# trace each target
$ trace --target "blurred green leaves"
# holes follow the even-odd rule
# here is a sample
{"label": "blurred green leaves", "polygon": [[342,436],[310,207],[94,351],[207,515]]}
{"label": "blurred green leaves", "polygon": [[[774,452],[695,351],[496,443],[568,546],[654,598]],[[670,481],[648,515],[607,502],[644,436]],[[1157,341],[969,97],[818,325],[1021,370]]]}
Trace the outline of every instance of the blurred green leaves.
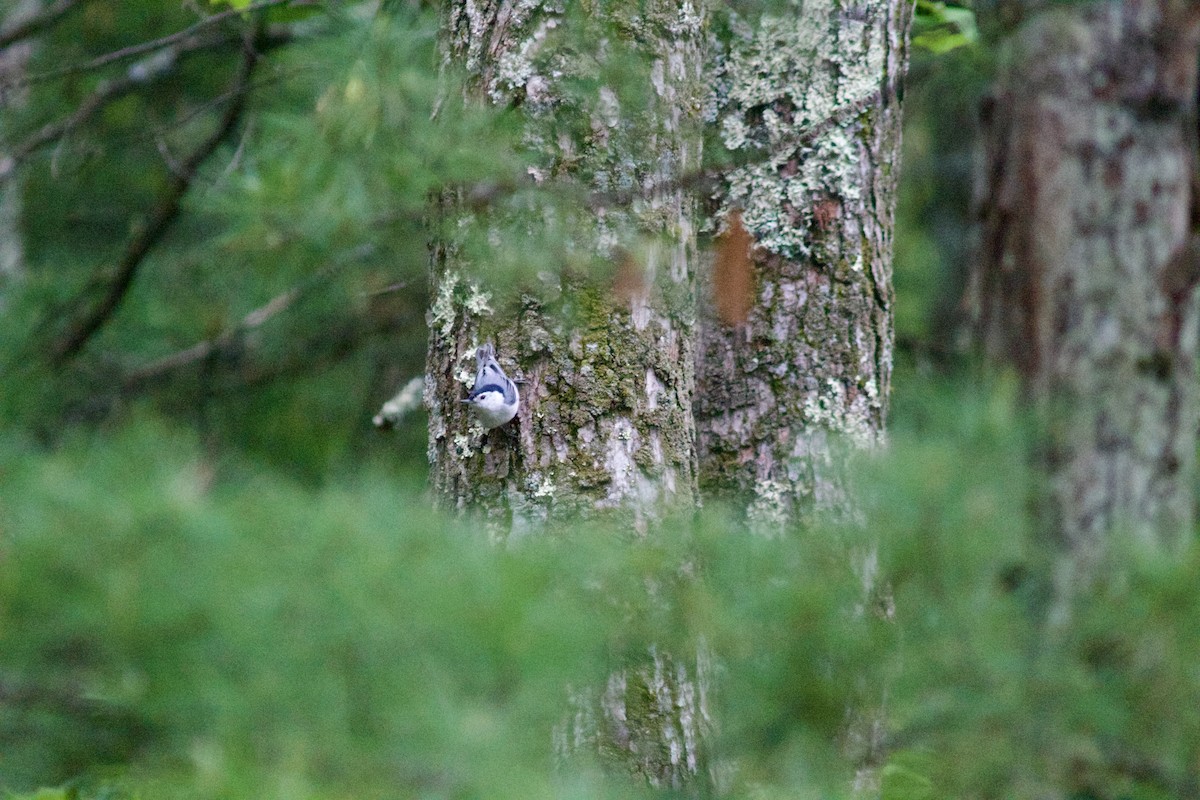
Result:
{"label": "blurred green leaves", "polygon": [[942,54],[961,47],[975,45],[980,39],[973,8],[950,4],[937,0],[917,0],[914,19],[916,28],[912,37],[912,45],[935,54]]}
{"label": "blurred green leaves", "polygon": [[[666,523],[659,536],[636,540],[596,520],[497,548],[472,524],[431,512],[419,490],[398,491],[392,478],[368,472],[324,488],[307,488],[243,461],[213,461],[197,440],[148,417],[113,434],[72,435],[56,453],[43,453],[9,436],[0,450],[0,784],[23,790],[89,776],[146,796],[229,797],[632,797],[653,794],[635,781],[553,755],[553,733],[569,711],[568,686],[602,686],[612,669],[637,668],[651,652],[712,654],[710,697],[717,728],[709,749],[735,796],[843,796],[855,767],[842,750],[847,708],[864,708],[886,695],[884,797],[1028,796],[1062,790],[1098,796],[1180,796],[1194,777],[1200,727],[1191,711],[1200,701],[1197,671],[1200,550],[1167,555],[1123,541],[1092,580],[1066,599],[1055,593],[1056,561],[1030,533],[1022,426],[1004,389],[985,394],[943,390],[906,401],[926,411],[900,422],[889,455],[862,464],[866,529],[820,526],[775,540],[752,536],[718,508]],[[864,595],[863,564],[877,558],[876,603]]]}

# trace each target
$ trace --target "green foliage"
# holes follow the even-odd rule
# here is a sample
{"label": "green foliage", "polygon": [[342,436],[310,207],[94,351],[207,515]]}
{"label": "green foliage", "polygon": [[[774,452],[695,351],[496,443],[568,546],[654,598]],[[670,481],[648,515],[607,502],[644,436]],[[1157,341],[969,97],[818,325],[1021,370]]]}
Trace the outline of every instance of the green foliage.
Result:
{"label": "green foliage", "polygon": [[917,0],[914,20],[915,28],[912,38],[912,45],[938,55],[946,53],[961,47],[976,45],[979,41],[979,34],[973,8],[950,4],[937,0]]}
{"label": "green foliage", "polygon": [[[8,388],[0,399],[0,421],[53,440],[72,425],[118,418],[144,405],[206,431],[209,446],[251,452],[311,479],[332,465],[384,453],[369,421],[382,402],[423,368],[427,243],[437,228],[427,212],[430,195],[488,185],[503,195],[524,178],[524,162],[513,116],[445,99],[463,94],[453,67],[441,65],[436,45],[437,15],[406,4],[392,17],[375,14],[367,2],[271,9],[261,31],[255,14],[234,14],[196,34],[205,46],[179,52],[160,73],[163,52],[119,59],[102,68],[79,68],[92,60],[197,24],[193,8],[146,2],[91,2],[50,30],[35,50],[29,73],[46,76],[66,66],[67,76],[33,82],[26,98],[4,121],[4,139],[18,148],[132,74],[155,74],[71,125],[61,138],[27,153],[18,166],[25,264],[15,280],[0,278],[0,368]],[[164,234],[139,267],[115,310],[78,355],[61,362],[54,349],[107,290],[130,243],[165,197],[181,162],[214,130],[227,106],[247,35],[260,51],[241,123],[200,168]],[[526,275],[540,263],[501,247],[492,262],[501,274]],[[203,342],[211,355],[169,362]],[[486,235],[477,232],[470,246],[486,248]]]}
{"label": "green foliage", "polygon": [[[816,527],[773,540],[750,537],[735,518],[712,506],[641,541],[597,521],[500,547],[463,520],[435,514],[407,470],[424,460],[423,419],[400,432],[401,448],[366,430],[377,406],[423,366],[427,240],[441,234],[513,297],[537,291],[539,271],[595,267],[570,245],[591,200],[578,183],[528,189],[527,170],[537,148],[514,115],[459,101],[463,76],[438,58],[435,17],[412,4],[351,3],[271,9],[265,20],[289,36],[262,44],[245,121],[202,168],[180,216],[141,268],[117,312],[75,360],[51,365],[46,348],[97,288],[171,180],[172,166],[215,128],[254,17],[233,13],[216,43],[24,158],[19,173],[26,269],[0,290],[0,787],[21,800],[126,798],[615,797],[661,796],[580,754],[565,761],[550,744],[569,710],[568,687],[602,686],[612,670],[644,665],[649,651],[713,653],[711,764],[735,797],[844,797],[854,768],[846,709],[872,709],[886,696],[882,795],[890,800],[978,797],[1182,797],[1196,786],[1200,550],[1165,555],[1119,539],[1091,580],[1066,593],[1058,559],[1029,533],[1027,457],[1009,386],[981,396],[948,386],[914,391],[915,374],[900,375],[890,453],[861,467],[865,528]],[[967,8],[921,0],[907,107],[905,181],[896,242],[897,330],[902,347],[951,350],[965,259],[967,129],[987,63]],[[553,44],[572,76],[546,130],[587,136],[589,97],[610,85],[625,110],[647,108],[645,60],[573,7]],[[196,24],[194,4],[92,0],[45,33],[29,72],[39,76]],[[0,124],[7,144],[29,141],[138,60],[33,82]],[[168,375],[130,385],[138,370],[205,340],[221,344],[212,355]],[[466,197],[471,213],[442,221],[427,214],[430,197]],[[729,4],[739,14],[790,11],[775,2]],[[871,592],[861,576],[873,552],[880,566]],[[264,320],[254,315],[283,297],[287,307]],[[214,14],[250,3],[212,3]],[[639,33],[634,12],[617,21]]]}
{"label": "green foliage", "polygon": [[983,48],[960,48],[940,56],[918,49],[913,55],[905,95],[904,153],[897,210],[894,268],[896,336],[903,355],[921,362],[948,362],[963,349],[966,316],[965,294],[973,240],[970,235],[974,148],[974,138],[963,133],[975,127],[979,100],[990,78],[990,58]]}
{"label": "green foliage", "polygon": [[[463,521],[433,514],[419,491],[397,491],[394,479],[370,471],[324,488],[308,488],[240,460],[213,461],[194,438],[149,417],[110,435],[74,435],[52,454],[9,436],[0,449],[0,782],[16,792],[81,780],[142,796],[197,797],[631,797],[648,795],[641,784],[552,753],[553,730],[568,713],[567,686],[601,686],[612,669],[644,663],[651,646],[676,654],[707,648],[717,665],[709,691],[718,725],[710,757],[730,774],[733,796],[841,796],[854,766],[842,750],[847,708],[869,706],[885,693],[888,728],[882,780],[886,798],[997,797],[1076,792],[1098,797],[1173,796],[1194,777],[1200,683],[1191,662],[1199,643],[1200,549],[1167,556],[1122,540],[1092,580],[1068,596],[1056,589],[1056,559],[1029,534],[1022,438],[1008,391],[977,397],[946,390],[902,399],[892,453],[862,465],[866,529],[818,528],[776,539],[754,538],[718,509],[668,523],[660,536],[635,541],[598,521],[499,548]],[[863,594],[862,561],[877,546],[879,568],[873,601]]]}
{"label": "green foliage", "polygon": [[[613,90],[628,118],[645,125],[650,63],[635,45],[618,45],[624,33],[574,7],[553,37],[556,61],[537,68],[566,71],[561,102],[544,111],[534,132],[524,111],[464,101],[465,69],[438,54],[438,14],[417,4],[338,3],[229,14],[247,3],[216,3],[199,22],[192,6],[95,0],[50,29],[34,51],[30,74],[60,77],[32,82],[25,102],[3,121],[3,139],[18,149],[133,74],[153,74],[21,158],[18,173],[26,264],[14,281],[0,277],[0,368],[8,389],[0,398],[0,421],[53,441],[73,425],[115,421],[145,406],[205,431],[208,446],[269,460],[305,479],[319,479],[329,468],[390,455],[370,429],[370,419],[385,400],[424,367],[426,284],[431,239],[446,241],[456,260],[487,282],[497,314],[515,314],[529,301],[562,302],[557,276],[595,269],[600,258],[590,192],[598,185],[620,194],[644,183],[647,163],[625,164],[635,131],[613,130],[609,144],[589,143],[576,163],[553,163],[541,186],[529,180],[529,166],[556,149],[559,134],[592,138],[588,106],[602,85]],[[247,39],[258,49],[244,112],[226,140],[204,161],[158,242],[139,265],[120,301],[79,353],[62,360],[53,353],[114,283],[121,259],[167,195],[181,163],[216,130],[230,102]],[[632,219],[630,199],[609,199],[605,235],[634,253],[657,233]],[[213,20],[183,52],[156,50],[89,68],[97,59]],[[649,26],[634,3],[615,25]],[[437,212],[437,198],[466,202],[443,216]],[[406,467],[422,463],[422,447],[405,451]],[[413,440],[424,420],[415,415],[402,435]]]}

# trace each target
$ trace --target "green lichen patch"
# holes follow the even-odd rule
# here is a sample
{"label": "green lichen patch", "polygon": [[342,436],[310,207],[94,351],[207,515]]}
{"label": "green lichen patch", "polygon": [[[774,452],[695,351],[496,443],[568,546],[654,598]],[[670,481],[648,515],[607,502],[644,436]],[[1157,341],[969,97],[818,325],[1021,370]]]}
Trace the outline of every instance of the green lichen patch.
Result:
{"label": "green lichen patch", "polygon": [[[724,146],[735,154],[743,153],[749,162],[730,173],[722,214],[740,207],[745,227],[755,236],[757,247],[791,258],[812,254],[812,231],[823,199],[833,198],[844,204],[858,200],[861,187],[860,165],[864,156],[862,129],[863,106],[880,92],[886,54],[885,30],[870,30],[867,23],[844,13],[840,3],[827,0],[804,2],[804,13],[785,17],[763,16],[755,32],[746,33],[727,60],[721,85],[727,89],[720,118]],[[886,18],[866,11],[861,19]]]}

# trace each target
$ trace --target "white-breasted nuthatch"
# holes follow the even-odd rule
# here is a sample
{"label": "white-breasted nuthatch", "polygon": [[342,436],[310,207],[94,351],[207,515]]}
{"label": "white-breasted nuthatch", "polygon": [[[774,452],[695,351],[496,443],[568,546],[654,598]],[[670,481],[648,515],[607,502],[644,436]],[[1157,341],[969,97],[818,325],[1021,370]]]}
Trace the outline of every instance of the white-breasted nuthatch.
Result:
{"label": "white-breasted nuthatch", "polygon": [[478,347],[476,354],[477,370],[474,385],[464,403],[470,405],[477,419],[485,429],[492,429],[503,425],[511,420],[517,413],[519,402],[519,396],[516,384],[506,376],[496,360],[494,347],[490,342]]}

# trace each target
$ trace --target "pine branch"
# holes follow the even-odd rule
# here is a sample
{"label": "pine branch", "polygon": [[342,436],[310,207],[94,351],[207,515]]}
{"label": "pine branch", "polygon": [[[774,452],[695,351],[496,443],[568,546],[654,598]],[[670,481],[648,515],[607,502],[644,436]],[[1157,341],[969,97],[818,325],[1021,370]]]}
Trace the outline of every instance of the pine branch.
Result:
{"label": "pine branch", "polygon": [[89,340],[109,319],[123,300],[141,264],[179,214],[182,199],[188,190],[200,166],[234,130],[244,111],[251,74],[258,55],[247,39],[244,56],[230,92],[232,98],[214,132],[180,165],[180,169],[172,174],[168,189],[150,213],[148,220],[130,239],[115,269],[115,273],[104,295],[94,307],[71,326],[67,333],[52,347],[52,359],[55,364],[61,364],[76,355]]}
{"label": "pine branch", "polygon": [[38,33],[54,24],[74,8],[89,0],[57,0],[39,11],[16,22],[0,31],[0,50]]}
{"label": "pine branch", "polygon": [[196,38],[165,50],[130,66],[123,77],[103,82],[89,95],[80,102],[74,111],[66,117],[46,124],[14,147],[0,162],[0,185],[12,178],[21,162],[41,148],[53,143],[84,124],[110,103],[173,72],[182,58],[199,51],[215,48],[240,41],[240,37],[217,37],[204,39]]}
{"label": "pine branch", "polygon": [[[355,249],[333,263],[318,270],[303,282],[274,297],[262,305],[249,312],[235,325],[217,336],[197,343],[129,371],[123,381],[121,390],[127,393],[137,391],[182,369],[240,350],[246,337],[272,319],[295,306],[297,301],[313,292],[344,266],[347,261],[360,258],[370,253],[372,248],[364,246]],[[364,295],[370,305],[364,319],[377,317],[373,306],[377,300],[407,288],[406,281]],[[366,323],[358,320],[353,327],[371,327]]]}
{"label": "pine branch", "polygon": [[115,62],[131,58],[183,42],[212,26],[232,18],[244,16],[280,5],[308,6],[317,5],[317,0],[260,0],[241,9],[230,9],[207,17],[183,30],[152,40],[118,49],[85,62],[33,75],[21,77],[7,84],[6,88],[15,88],[43,82],[71,75],[94,71]]}

